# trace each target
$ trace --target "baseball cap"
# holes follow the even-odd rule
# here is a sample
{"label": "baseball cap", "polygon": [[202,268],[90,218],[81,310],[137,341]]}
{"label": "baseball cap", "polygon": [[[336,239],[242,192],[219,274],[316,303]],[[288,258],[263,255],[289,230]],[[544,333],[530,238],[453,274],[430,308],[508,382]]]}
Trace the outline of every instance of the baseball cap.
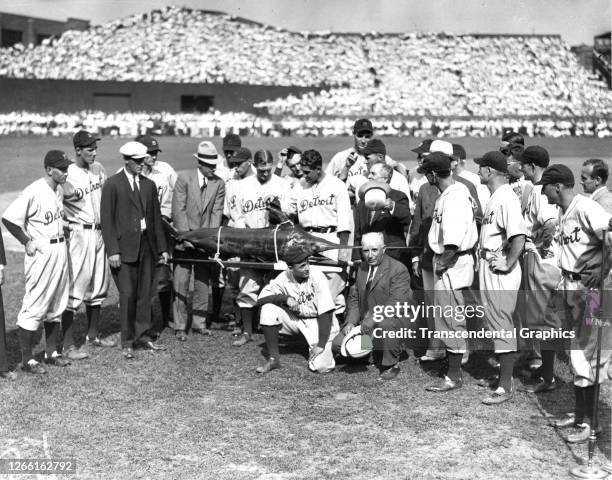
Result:
{"label": "baseball cap", "polygon": [[545,168],[549,166],[550,159],[549,154],[546,149],[540,146],[534,145],[526,148],[519,157],[518,159],[522,164],[531,163],[537,166]]}
{"label": "baseball cap", "polygon": [[122,146],[118,151],[125,157],[133,159],[140,159],[144,158],[148,156],[147,147],[143,144],[139,142],[133,141],[129,141]]}
{"label": "baseball cap", "polygon": [[197,153],[193,154],[195,158],[197,158],[199,162],[213,166],[216,166],[218,162],[218,154],[216,149],[213,143],[209,141],[202,141],[198,146]]}
{"label": "baseball cap", "polygon": [[567,185],[572,184],[572,186],[575,182],[574,176],[572,172],[567,166],[560,164],[553,164],[544,171],[540,181],[536,182],[536,185],[541,185],[556,184],[558,183]]}
{"label": "baseball cap", "polygon": [[428,152],[431,153],[436,152],[440,152],[445,154],[449,156],[453,154],[453,145],[449,142],[441,140],[434,140],[430,145]]}
{"label": "baseball cap", "polygon": [[373,133],[373,127],[371,121],[367,119],[363,118],[364,119],[358,119],[354,124],[353,128],[353,132],[354,134],[358,134],[362,132],[366,132]]}
{"label": "baseball cap", "polygon": [[461,160],[465,160],[467,156],[466,150],[465,149],[462,145],[458,144],[452,144],[453,150],[453,156],[458,159]]}
{"label": "baseball cap", "polygon": [[418,166],[417,172],[423,174],[430,172],[450,172],[451,168],[451,159],[449,155],[445,153],[441,152],[434,152],[424,158],[423,163],[419,168]]}
{"label": "baseball cap", "polygon": [[251,160],[252,156],[252,155],[251,151],[247,148],[241,147],[237,149],[236,148],[234,155],[230,158],[230,163],[241,163],[245,161]]}
{"label": "baseball cap", "polygon": [[365,157],[371,154],[379,154],[386,155],[386,148],[384,144],[380,139],[376,138],[369,140],[366,146],[362,152]]}
{"label": "baseball cap", "polygon": [[297,264],[302,262],[309,258],[310,254],[300,249],[296,249],[298,250],[293,250],[288,252],[285,256],[284,261],[289,265]]}
{"label": "baseball cap", "polygon": [[47,152],[44,158],[44,167],[62,168],[66,168],[72,163],[68,158],[65,152],[58,150],[51,150]]}
{"label": "baseball cap", "polygon": [[418,154],[421,154],[429,152],[429,148],[430,146],[433,141],[432,139],[426,139],[421,142],[415,148],[410,151],[412,151]]}
{"label": "baseball cap", "polygon": [[235,134],[231,133],[226,135],[223,139],[223,151],[234,151],[241,147],[241,138]]}
{"label": "baseball cap", "polygon": [[90,132],[84,130],[80,130],[74,134],[73,139],[73,144],[75,148],[79,147],[80,148],[84,147],[88,147],[92,145],[101,139]]}
{"label": "baseball cap", "polygon": [[136,136],[135,141],[141,143],[147,147],[148,154],[149,153],[159,152],[163,151],[159,148],[159,143],[154,137],[147,135],[141,135],[137,137]]}
{"label": "baseball cap", "polygon": [[291,146],[287,147],[287,152],[288,156],[291,156],[295,154],[302,154],[302,151],[298,148],[294,146]]}
{"label": "baseball cap", "polygon": [[505,156],[501,152],[497,151],[491,151],[486,153],[481,157],[473,159],[476,163],[482,167],[490,167],[497,171],[507,173],[507,160]]}

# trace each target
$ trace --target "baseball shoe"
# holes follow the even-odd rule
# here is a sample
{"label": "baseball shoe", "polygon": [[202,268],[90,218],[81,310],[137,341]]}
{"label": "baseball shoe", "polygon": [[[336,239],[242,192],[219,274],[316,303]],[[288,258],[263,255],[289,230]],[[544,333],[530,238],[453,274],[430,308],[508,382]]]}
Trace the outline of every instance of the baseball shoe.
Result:
{"label": "baseball shoe", "polygon": [[438,380],[438,382],[426,387],[426,391],[435,392],[444,392],[453,390],[458,389],[462,387],[462,380],[454,381],[447,376]]}
{"label": "baseball shoe", "polygon": [[251,335],[248,333],[243,333],[239,338],[232,343],[232,345],[238,347],[243,346],[249,342],[252,341]]}
{"label": "baseball shoe", "polygon": [[164,345],[159,343],[154,342],[150,340],[149,341],[143,342],[139,345],[142,348],[147,350],[156,351],[163,351],[167,350],[167,346]]}
{"label": "baseball shoe", "polygon": [[213,336],[213,334],[211,330],[207,328],[192,328],[191,331],[192,334],[197,334],[205,336]]}
{"label": "baseball shoe", "polygon": [[[569,443],[580,443],[584,442],[588,440],[591,434],[591,429],[590,425],[586,423],[583,423],[575,426],[575,431],[571,433],[566,436],[566,441]],[[601,427],[595,431],[596,437],[602,431]]]}
{"label": "baseball shoe", "polygon": [[256,372],[260,374],[264,374],[269,372],[273,370],[281,368],[280,360],[276,358],[272,357],[270,357],[264,365],[256,368]]}
{"label": "baseball shoe", "polygon": [[423,356],[419,357],[419,361],[424,363],[428,362],[432,362],[442,360],[446,357],[446,352],[444,351],[440,352],[430,351],[428,350]]}
{"label": "baseball shoe", "polygon": [[33,359],[32,359],[27,362],[28,363],[22,364],[21,365],[21,369],[26,372],[28,373],[35,374],[46,374],[47,370],[37,361]]}
{"label": "baseball shoe", "polygon": [[465,351],[462,357],[461,364],[461,366],[464,366],[468,364],[469,360],[469,352]]}
{"label": "baseball shoe", "polygon": [[392,380],[396,378],[399,374],[400,372],[400,367],[397,363],[384,371],[380,373],[379,378],[381,380]]}
{"label": "baseball shoe", "polygon": [[543,378],[540,378],[540,381],[535,385],[527,390],[530,393],[543,393],[552,391],[556,390],[558,384],[555,378],[553,376],[553,380],[550,382],[545,381]]}
{"label": "baseball shoe", "polygon": [[557,428],[565,428],[576,425],[575,413],[567,413],[563,418],[559,419],[552,420],[550,424],[554,427]]}
{"label": "baseball shoe", "polygon": [[135,357],[133,350],[131,347],[127,347],[122,349],[122,354],[125,359],[128,360],[134,359]]}
{"label": "baseball shoe", "polygon": [[102,347],[111,348],[116,346],[117,342],[113,340],[109,337],[103,338],[101,338],[97,336],[93,339],[90,339],[87,335],[86,340],[86,345],[88,345],[98,347]]}
{"label": "baseball shoe", "polygon": [[178,341],[183,342],[187,341],[186,340],[186,334],[185,330],[176,330],[175,335]]}
{"label": "baseball shoe", "polygon": [[5,372],[0,372],[0,378],[2,378],[8,381],[14,381],[18,379],[18,375],[16,371],[7,371]]}
{"label": "baseball shoe", "polygon": [[89,354],[82,349],[81,348],[77,349],[73,344],[69,347],[63,352],[63,356],[70,360],[80,360],[85,359],[89,357]]}
{"label": "baseball shoe", "polygon": [[62,355],[57,353],[57,351],[54,351],[51,356],[48,356],[45,352],[45,357],[44,361],[46,364],[55,366],[60,367],[65,367],[71,364],[70,360],[63,358],[62,359]]}
{"label": "baseball shoe", "polygon": [[494,405],[503,403],[513,398],[513,391],[506,392],[504,388],[500,386],[493,392],[482,400],[482,403],[486,405]]}

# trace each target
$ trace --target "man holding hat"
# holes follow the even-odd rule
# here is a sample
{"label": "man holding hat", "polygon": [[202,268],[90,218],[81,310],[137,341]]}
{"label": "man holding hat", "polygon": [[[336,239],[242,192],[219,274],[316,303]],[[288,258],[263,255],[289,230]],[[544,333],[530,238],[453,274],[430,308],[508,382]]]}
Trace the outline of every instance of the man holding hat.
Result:
{"label": "man holding hat", "polygon": [[[575,180],[571,171],[566,165],[556,164],[547,168],[537,184],[542,186],[542,193],[550,203],[558,206],[560,211],[558,230],[560,241],[559,264],[562,276],[557,288],[561,296],[563,309],[560,313],[566,329],[571,329],[573,333],[570,343],[570,362],[574,376],[575,409],[574,414],[554,423],[558,428],[574,426],[576,431],[567,436],[567,441],[571,443],[586,441],[594,425],[593,408],[595,397],[595,381],[596,369],[599,368],[599,383],[605,382],[612,345],[612,329],[595,325],[588,311],[592,299],[589,290],[594,290],[600,297],[595,299],[600,302],[603,291],[596,292],[601,288],[602,271],[604,267],[603,244],[603,237],[607,230],[611,217],[597,202],[573,191]],[[597,337],[599,328],[602,334],[601,357],[599,365],[597,363]],[[610,237],[608,232],[608,246]]]}
{"label": "man holding hat", "polygon": [[74,334],[74,316],[81,304],[85,303],[88,324],[86,342],[90,345],[102,347],[112,347],[117,344],[109,338],[99,338],[99,324],[101,305],[107,294],[110,276],[104,243],[102,237],[100,223],[100,205],[102,188],[107,178],[104,167],[96,161],[98,137],[87,131],[80,130],[73,137],[75,152],[75,162],[68,167],[68,177],[66,183],[62,186],[64,194],[63,200],[66,218],[70,232],[70,236],[68,244],[70,265],[72,274],[68,307],[62,316],[63,344],[63,356],[73,361],[89,357],[85,351],[76,348]]}
{"label": "man holding hat", "polygon": [[[156,138],[148,135],[140,135],[134,140],[146,146],[148,155],[143,164],[142,175],[153,181],[156,185],[162,218],[170,224],[172,221],[172,202],[173,192],[177,177],[176,171],[166,162],[159,160],[159,155],[162,151]],[[155,268],[154,290],[153,295],[158,296],[162,318],[161,330],[168,325],[171,317],[170,313],[172,305],[172,271],[169,264],[158,263]],[[170,249],[171,241],[168,234],[165,241]]]}
{"label": "man holding hat", "polygon": [[32,351],[35,341],[35,333],[43,322],[46,340],[45,362],[57,366],[66,366],[71,362],[63,358],[57,350],[60,330],[61,316],[66,309],[69,297],[69,261],[63,222],[64,215],[63,192],[61,188],[68,176],[68,167],[72,163],[63,151],[51,150],[44,157],[45,177],[37,180],[24,189],[17,199],[11,203],[4,213],[2,220],[7,229],[25,248],[24,266],[25,274],[25,293],[17,321],[18,333],[22,359],[21,366],[24,371],[35,374],[44,374],[47,370],[34,359]]}
{"label": "man holding hat", "polygon": [[[188,231],[203,228],[217,228],[221,226],[225,195],[225,186],[223,181],[214,174],[220,157],[211,141],[203,141],[198,145],[198,149],[194,156],[197,160],[197,168],[181,173],[176,181],[172,203],[172,218],[176,231]],[[194,285],[191,332],[209,336],[211,320],[208,316],[209,283],[218,283],[219,270],[217,266],[208,264],[176,263],[174,271],[174,316],[172,326],[174,328],[179,341],[185,341],[187,326],[187,300],[192,272],[194,276]],[[181,253],[177,250],[176,257],[180,258]]]}
{"label": "man holding hat", "polygon": [[[378,163],[390,165],[392,167],[391,163],[397,163],[393,161],[386,161],[386,147],[380,139],[374,138],[369,141],[363,151],[366,163],[367,171],[362,178],[359,176],[354,176],[349,179],[349,183],[357,192],[361,184],[365,183],[369,170],[372,166]],[[410,190],[407,178],[404,174],[399,173],[398,171],[392,170],[392,175],[389,184],[390,188],[403,192],[410,200]]]}
{"label": "man holding hat", "polygon": [[485,208],[480,234],[479,247],[480,251],[479,278],[482,302],[485,312],[484,322],[489,331],[498,332],[493,341],[495,353],[499,356],[500,371],[499,386],[495,391],[483,399],[483,403],[489,405],[502,403],[513,398],[513,382],[512,375],[517,349],[517,339],[515,335],[504,335],[503,332],[514,331],[513,315],[522,278],[521,268],[518,261],[524,246],[527,230],[518,197],[508,183],[508,164],[505,156],[500,151],[492,151],[474,160],[479,166],[478,172],[482,183],[490,189],[491,196]]}
{"label": "man holding hat", "polygon": [[[475,217],[475,202],[466,186],[455,180],[451,173],[451,157],[444,153],[436,152],[427,156],[419,170],[425,174],[430,184],[436,186],[440,193],[435,203],[432,222],[428,235],[428,243],[434,254],[432,266],[434,273],[433,291],[434,305],[442,308],[462,306],[466,304],[462,291],[471,287],[474,279],[474,266],[473,249],[478,239],[478,234]],[[467,353],[467,341],[463,338],[458,337],[443,340],[448,360],[448,371],[440,382],[427,388],[428,391],[444,392],[462,387],[461,369],[462,357]],[[466,320],[437,314],[434,319],[435,330],[439,332],[466,332]]]}
{"label": "man holding hat", "polygon": [[331,296],[327,280],[323,273],[311,270],[307,252],[297,252],[284,259],[289,267],[263,288],[256,304],[261,307],[260,323],[265,339],[268,357],[267,362],[256,369],[257,373],[264,374],[281,367],[278,340],[279,333],[290,335],[302,334],[309,347],[308,367],[313,372],[326,373],[331,371],[336,367],[332,352],[332,340],[339,331],[338,322],[334,314],[334,302]]}
{"label": "man holding hat", "polygon": [[133,346],[140,346],[153,350],[166,350],[164,346],[154,343],[149,336],[151,325],[151,303],[154,267],[157,262],[166,263],[169,258],[156,187],[154,182],[141,175],[144,161],[148,155],[146,146],[139,142],[131,141],[124,144],[119,150],[125,163],[124,168],[107,180],[102,189],[101,208],[101,226],[110,268],[120,296],[120,308],[121,342],[124,358],[128,360],[134,358]]}
{"label": "man holding hat", "polygon": [[[274,173],[279,176],[282,176],[287,180],[292,188],[299,182],[303,175],[300,164],[302,151],[296,147],[290,146],[281,150],[278,155],[278,162]],[[283,169],[286,164],[291,173],[287,175],[282,175]]]}

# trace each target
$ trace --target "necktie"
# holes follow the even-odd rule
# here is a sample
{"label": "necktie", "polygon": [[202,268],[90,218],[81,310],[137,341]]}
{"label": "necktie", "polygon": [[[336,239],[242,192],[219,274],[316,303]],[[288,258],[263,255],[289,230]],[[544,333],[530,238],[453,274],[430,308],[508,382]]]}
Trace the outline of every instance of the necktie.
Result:
{"label": "necktie", "polygon": [[141,216],[144,216],[144,209],[143,207],[137,180],[137,175],[133,175],[133,192],[136,198],[137,204],[138,205]]}
{"label": "necktie", "polygon": [[206,187],[206,183],[204,180],[202,184],[200,187],[200,192],[203,193],[205,191]]}
{"label": "necktie", "polygon": [[369,292],[372,282],[374,274],[374,269],[373,267],[369,267],[369,271],[366,283],[366,292]]}

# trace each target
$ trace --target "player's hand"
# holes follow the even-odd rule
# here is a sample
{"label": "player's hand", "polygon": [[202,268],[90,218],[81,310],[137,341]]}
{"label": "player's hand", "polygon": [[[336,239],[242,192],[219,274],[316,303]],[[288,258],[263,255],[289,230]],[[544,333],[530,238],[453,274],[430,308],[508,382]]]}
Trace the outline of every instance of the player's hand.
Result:
{"label": "player's hand", "polygon": [[394,209],[395,203],[394,201],[389,198],[387,198],[384,203],[382,209],[390,212]]}
{"label": "player's hand", "polygon": [[504,257],[494,257],[489,263],[490,268],[494,273],[503,274],[508,273],[511,269],[508,265]]}
{"label": "player's hand", "polygon": [[321,347],[317,345],[315,345],[310,348],[309,355],[309,362],[313,362],[316,358],[317,357],[325,351],[324,348]]}
{"label": "player's hand", "polygon": [[297,313],[298,309],[298,302],[292,297],[288,297],[286,301],[287,307],[293,312]]}
{"label": "player's hand", "polygon": [[344,337],[349,334],[351,330],[355,327],[355,325],[351,323],[347,323],[342,327],[341,332],[342,336]]}
{"label": "player's hand", "polygon": [[120,254],[114,254],[110,256],[109,255],[108,260],[109,266],[112,268],[119,268],[121,265],[121,258]]}
{"label": "player's hand", "polygon": [[283,148],[278,154],[278,164],[281,165],[281,164],[284,165],[287,159],[288,153],[288,148]]}
{"label": "player's hand", "polygon": [[358,156],[357,152],[353,151],[347,156],[345,163],[345,166],[349,168],[355,163],[358,157]]}
{"label": "player's hand", "polygon": [[166,265],[168,262],[170,258],[168,253],[166,252],[162,252],[160,255],[160,257],[158,263]]}
{"label": "player's hand", "polygon": [[34,240],[30,240],[26,243],[25,248],[26,254],[29,256],[33,256],[35,255],[37,251],[43,254],[43,250]]}
{"label": "player's hand", "polygon": [[596,289],[600,288],[601,276],[601,268],[596,268],[583,277],[583,282],[586,287],[592,289]]}
{"label": "player's hand", "polygon": [[421,269],[420,260],[418,259],[412,261],[412,271],[416,278],[421,278]]}

